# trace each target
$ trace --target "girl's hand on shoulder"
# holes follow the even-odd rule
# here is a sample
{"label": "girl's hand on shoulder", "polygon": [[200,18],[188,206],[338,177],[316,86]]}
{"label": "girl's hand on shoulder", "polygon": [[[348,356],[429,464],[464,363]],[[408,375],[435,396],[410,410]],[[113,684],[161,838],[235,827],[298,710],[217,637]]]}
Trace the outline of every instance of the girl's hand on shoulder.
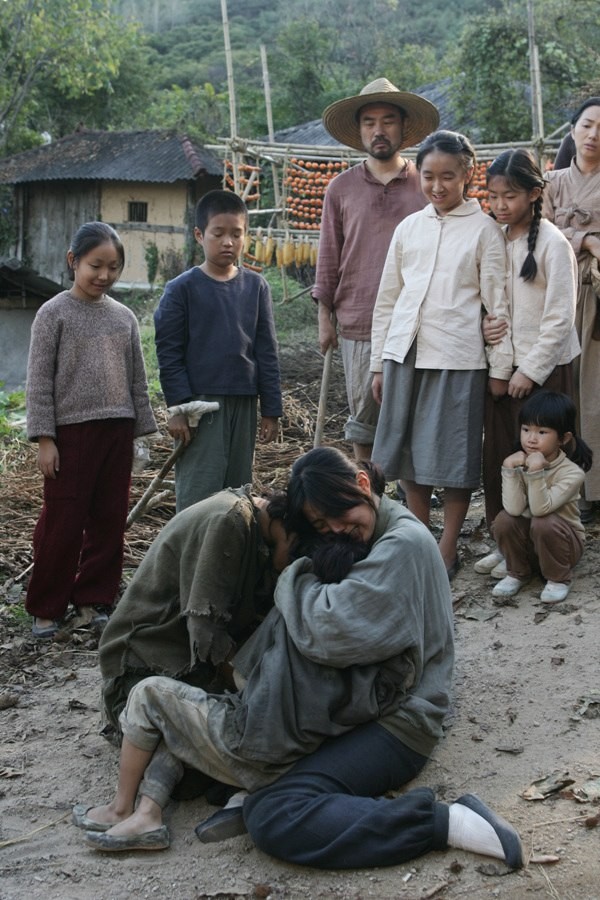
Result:
{"label": "girl's hand on shoulder", "polygon": [[529,378],[517,370],[511,378],[508,384],[508,395],[513,398],[520,399],[527,397],[531,392],[535,383]]}
{"label": "girl's hand on shoulder", "polygon": [[379,406],[382,402],[383,380],[383,373],[379,372],[380,373],[374,373],[372,377],[372,394],[374,399]]}
{"label": "girl's hand on shoulder", "polygon": [[47,437],[40,437],[39,442],[37,460],[39,470],[45,478],[56,479],[59,469],[59,452],[54,439]]}
{"label": "girl's hand on shoulder", "polygon": [[522,451],[518,451],[505,458],[502,464],[503,468],[513,468],[524,467],[526,464],[526,454]]}
{"label": "girl's hand on shoulder", "polygon": [[597,259],[600,260],[600,237],[593,234],[587,234],[582,242],[582,248],[588,252]]}
{"label": "girl's hand on shoulder", "polygon": [[534,451],[526,457],[525,467],[529,473],[541,471],[546,467],[546,459],[542,453],[538,451]]}
{"label": "girl's hand on shoulder", "polygon": [[498,344],[506,334],[508,329],[508,323],[505,319],[499,318],[493,314],[487,313],[482,320],[482,331],[484,340],[486,344],[493,345]]}
{"label": "girl's hand on shoulder", "polygon": [[507,380],[489,377],[488,380],[488,391],[491,395],[493,399],[500,399],[506,395],[509,383]]}

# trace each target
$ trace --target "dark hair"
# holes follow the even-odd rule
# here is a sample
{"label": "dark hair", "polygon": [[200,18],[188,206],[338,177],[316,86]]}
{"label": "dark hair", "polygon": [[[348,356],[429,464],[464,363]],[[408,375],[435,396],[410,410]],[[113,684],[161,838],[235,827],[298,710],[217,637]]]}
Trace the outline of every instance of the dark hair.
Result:
{"label": "dark hair", "polygon": [[[518,148],[505,151],[495,158],[487,170],[486,178],[488,187],[491,178],[497,176],[503,176],[512,188],[529,192],[536,188],[544,189],[545,183],[542,173],[535,158],[531,152],[524,148]],[[528,236],[528,253],[519,274],[526,281],[533,281],[537,274],[537,264],[534,255],[542,213],[542,193],[532,204],[532,216]]]}
{"label": "dark hair", "polygon": [[572,432],[573,438],[570,448],[565,450],[568,457],[586,472],[591,468],[593,455],[591,448],[576,434],[576,407],[571,398],[562,393],[546,390],[533,392],[521,408],[518,417],[519,425],[533,425],[554,429],[561,440],[567,432]]}
{"label": "dark hair", "polygon": [[[108,242],[112,243],[120,258],[120,269],[124,269],[125,261],[125,253],[123,245],[116,231],[108,224],[96,221],[86,223],[79,228],[72,238],[69,249],[73,256],[74,261],[78,261],[97,247]],[[74,269],[68,265],[68,272],[70,280],[74,280]]]}
{"label": "dark hair", "polygon": [[576,155],[576,147],[572,135],[569,131],[563,138],[555,157],[554,164],[554,170],[569,168]]}
{"label": "dark hair", "polygon": [[313,571],[316,577],[323,583],[339,583],[347,576],[354,564],[366,558],[370,549],[367,543],[354,540],[348,535],[344,534],[337,535],[324,535],[308,555],[312,557]]}
{"label": "dark hair", "polygon": [[213,190],[205,194],[198,202],[195,209],[195,225],[203,234],[211,218],[217,215],[225,213],[237,214],[243,216],[246,228],[248,224],[248,211],[244,202],[238,195],[231,191],[227,190]]}
{"label": "dark hair", "polygon": [[574,114],[571,119],[571,125],[575,126],[579,119],[587,108],[594,106],[600,106],[600,97],[595,96],[589,98],[583,102]]}
{"label": "dark hair", "polygon": [[284,522],[288,533],[292,531],[302,534],[310,527],[304,517],[303,508],[307,503],[326,516],[336,518],[342,515],[349,509],[361,504],[366,504],[376,509],[374,500],[363,492],[357,483],[356,476],[360,469],[368,474],[373,493],[381,497],[385,488],[385,478],[380,469],[370,461],[354,462],[337,449],[330,447],[320,447],[307,452],[294,463],[287,488],[287,512]]}
{"label": "dark hair", "polygon": [[[467,137],[460,133],[446,130],[438,130],[427,137],[421,144],[416,157],[416,168],[420,170],[426,156],[430,153],[436,151],[459,157],[465,174],[476,165],[476,154],[473,146]],[[463,194],[466,198],[469,183],[465,183]]]}
{"label": "dark hair", "polygon": [[372,100],[364,103],[358,108],[354,116],[356,123],[360,125],[360,120],[362,113],[368,106],[383,105],[394,107],[400,114],[403,124],[407,117],[407,113],[405,109],[396,103],[392,103],[385,100]]}

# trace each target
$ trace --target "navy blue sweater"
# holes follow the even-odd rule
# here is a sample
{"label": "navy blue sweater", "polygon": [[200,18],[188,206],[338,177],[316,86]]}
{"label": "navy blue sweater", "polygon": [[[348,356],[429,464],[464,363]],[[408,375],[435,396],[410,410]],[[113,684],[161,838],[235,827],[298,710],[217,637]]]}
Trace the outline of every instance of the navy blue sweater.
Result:
{"label": "navy blue sweater", "polygon": [[218,281],[205,274],[200,268],[194,267],[168,282],[155,314],[156,345],[161,385],[168,406],[185,402],[197,395],[259,396],[261,416],[278,417],[282,414],[280,376],[270,290],[265,278],[242,267],[232,280],[224,282]]}

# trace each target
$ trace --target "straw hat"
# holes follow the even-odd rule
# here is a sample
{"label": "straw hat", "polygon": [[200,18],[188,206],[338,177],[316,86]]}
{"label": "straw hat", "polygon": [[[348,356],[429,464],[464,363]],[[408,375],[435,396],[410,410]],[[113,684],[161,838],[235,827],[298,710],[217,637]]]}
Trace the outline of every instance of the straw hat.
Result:
{"label": "straw hat", "polygon": [[437,108],[429,101],[414,93],[399,91],[387,78],[378,78],[365,86],[358,95],[339,100],[329,105],[323,113],[323,123],[328,132],[341,143],[360,151],[365,151],[360,135],[360,129],[357,119],[360,108],[369,104],[386,103],[400,107],[405,112],[403,141],[400,149],[414,146],[436,129],[439,123],[439,114]]}

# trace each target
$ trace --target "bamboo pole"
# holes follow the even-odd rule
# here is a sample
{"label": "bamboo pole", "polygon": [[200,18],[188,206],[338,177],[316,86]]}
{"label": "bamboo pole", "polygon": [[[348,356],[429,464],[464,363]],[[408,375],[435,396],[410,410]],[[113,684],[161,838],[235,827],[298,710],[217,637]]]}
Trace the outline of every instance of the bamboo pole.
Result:
{"label": "bamboo pole", "polygon": [[538,48],[535,39],[535,26],[533,6],[533,0],[527,0],[528,24],[528,37],[530,70],[531,92],[532,126],[532,140],[535,145],[539,145],[543,140],[543,111]]}
{"label": "bamboo pole", "polygon": [[[229,102],[230,124],[230,139],[232,147],[237,138],[237,123],[235,89],[233,71],[227,4],[227,0],[221,0],[221,6],[225,53]],[[234,189],[236,194],[239,194],[239,186],[238,155],[234,148],[232,153],[233,173]]]}
{"label": "bamboo pole", "polygon": [[[260,49],[263,77],[263,81],[267,119],[267,125],[270,144],[274,144],[274,130],[272,110],[270,84],[267,58],[265,45],[261,44]],[[278,180],[279,176],[275,162],[273,159],[271,166],[275,206],[280,208],[281,202],[281,193]]]}

